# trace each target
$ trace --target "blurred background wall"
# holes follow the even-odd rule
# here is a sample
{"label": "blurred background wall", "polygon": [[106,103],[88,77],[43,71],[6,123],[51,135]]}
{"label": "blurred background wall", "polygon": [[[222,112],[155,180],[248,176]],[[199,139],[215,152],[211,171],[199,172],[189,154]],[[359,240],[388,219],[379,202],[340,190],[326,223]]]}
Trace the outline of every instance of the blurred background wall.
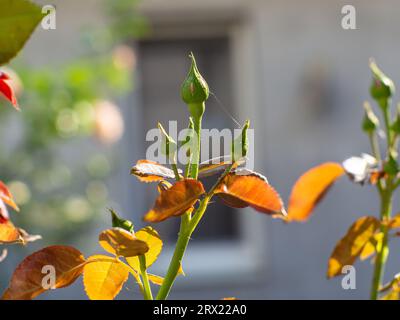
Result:
{"label": "blurred background wall", "polygon": [[[121,139],[113,144],[102,144],[88,138],[68,143],[60,149],[60,157],[67,167],[71,166],[71,179],[78,179],[78,174],[67,159],[82,163],[90,145],[88,157],[106,155],[113,168],[106,177],[95,178],[105,184],[108,196],[106,201],[84,225],[79,225],[79,235],[58,239],[49,230],[47,238],[39,224],[34,231],[43,234],[45,240],[23,249],[13,250],[0,271],[0,285],[4,288],[15,265],[24,255],[46,244],[57,242],[80,245],[86,255],[100,251],[96,241],[98,232],[110,224],[106,209],[112,205],[125,217],[133,219],[138,227],[143,225],[141,218],[154,200],[154,186],[144,186],[129,175],[129,168],[139,159],[144,158],[146,148],[145,133],[159,121],[180,120],[180,127],[185,127],[186,108],[179,96],[179,88],[188,68],[187,54],[191,49],[197,57],[200,69],[209,83],[211,89],[228,111],[240,122],[250,117],[255,133],[255,169],[264,173],[286,201],[292,185],[300,174],[309,168],[324,161],[341,161],[350,156],[369,150],[367,138],[360,131],[363,101],[368,98],[368,90],[371,78],[367,60],[372,56],[395,82],[400,82],[398,28],[397,21],[400,7],[397,1],[321,1],[313,0],[291,1],[251,1],[229,0],[214,1],[142,0],[133,13],[143,18],[147,27],[140,36],[127,37],[123,40],[133,51],[121,60],[133,59],[131,89],[116,96],[113,100],[122,116],[125,130]],[[193,238],[183,266],[188,277],[180,277],[170,298],[203,298],[218,299],[226,296],[260,299],[356,299],[368,297],[372,269],[368,263],[356,264],[357,290],[342,290],[340,278],[328,281],[325,276],[328,258],[336,242],[358,216],[376,214],[378,200],[372,188],[352,185],[344,178],[335,185],[308,223],[287,225],[251,211],[228,210],[216,202],[197,234]],[[38,30],[28,44],[22,59],[30,66],[54,66],[52,70],[56,75],[58,66],[85,54],[82,39],[88,30],[108,30],[111,19],[100,0],[81,1],[53,1],[57,8],[57,29],[53,31]],[[215,98],[210,97],[204,126],[210,128],[236,128]],[[168,243],[174,240],[176,224],[173,220],[162,226],[157,226],[167,243],[155,272],[162,273],[171,255]],[[341,26],[341,9],[348,3],[356,7],[357,30],[344,30]],[[72,287],[47,294],[42,298],[85,298],[78,282]],[[400,254],[394,245],[387,271],[387,278],[398,271]],[[132,283],[118,298],[139,298],[138,289]],[[32,214],[21,207],[28,229]],[[100,44],[107,36],[101,35],[90,43]],[[62,224],[71,226],[67,220]]]}

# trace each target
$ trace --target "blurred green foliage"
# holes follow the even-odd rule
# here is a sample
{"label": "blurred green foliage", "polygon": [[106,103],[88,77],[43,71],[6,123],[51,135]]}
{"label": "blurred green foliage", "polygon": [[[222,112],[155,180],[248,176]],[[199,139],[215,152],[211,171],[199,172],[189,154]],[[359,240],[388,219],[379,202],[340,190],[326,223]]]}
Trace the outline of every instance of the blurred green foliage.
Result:
{"label": "blurred green foliage", "polygon": [[131,71],[117,67],[111,56],[103,56],[96,59],[81,59],[57,68],[57,73],[52,67],[34,68],[27,66],[19,66],[15,68],[24,88],[19,100],[23,112],[17,114],[10,112],[10,108],[1,107],[0,123],[2,130],[2,137],[7,137],[10,132],[17,135],[16,140],[12,139],[11,148],[0,153],[0,166],[3,180],[8,182],[24,213],[15,217],[18,223],[36,232],[46,233],[52,239],[63,239],[68,236],[72,236],[86,226],[98,211],[104,210],[107,199],[107,188],[104,181],[111,169],[109,148],[100,144],[93,138],[96,134],[96,101],[104,99],[113,99],[127,92],[132,87]]}
{"label": "blurred green foliage", "polygon": [[[42,234],[45,241],[57,242],[78,237],[92,222],[99,213],[104,214],[108,199],[108,192],[106,180],[116,162],[110,145],[99,143],[98,114],[98,101],[116,101],[132,89],[133,81],[134,54],[129,47],[122,44],[143,33],[146,28],[143,19],[136,14],[136,1],[121,1],[103,0],[105,12],[109,15],[109,24],[106,29],[94,30],[83,37],[82,45],[88,50],[85,56],[77,58],[63,65],[35,67],[26,64],[19,58],[13,68],[22,82],[13,84],[21,93],[18,98],[22,111],[17,114],[11,108],[2,106],[5,102],[0,100],[0,120],[2,145],[9,145],[0,151],[0,169],[3,181],[7,182],[23,212],[14,216],[17,225],[28,228],[30,232]],[[107,122],[107,113],[100,119]]]}

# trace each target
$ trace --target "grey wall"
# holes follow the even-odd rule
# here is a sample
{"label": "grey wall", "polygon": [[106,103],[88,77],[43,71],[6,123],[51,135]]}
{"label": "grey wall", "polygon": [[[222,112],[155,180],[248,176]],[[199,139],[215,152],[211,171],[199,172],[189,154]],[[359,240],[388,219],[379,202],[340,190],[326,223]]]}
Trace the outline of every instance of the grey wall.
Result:
{"label": "grey wall", "polygon": [[[212,14],[214,7],[243,11],[253,26],[257,54],[253,63],[257,69],[258,97],[257,101],[256,154],[258,167],[287,200],[292,185],[298,176],[307,169],[324,161],[341,161],[347,157],[369,150],[367,138],[360,132],[363,100],[368,99],[368,89],[371,77],[368,67],[368,58],[373,56],[395,82],[400,83],[400,52],[398,19],[400,8],[398,1],[351,1],[357,11],[357,30],[342,30],[340,23],[342,6],[348,3],[343,1],[222,1],[216,4],[206,1],[201,4],[188,1],[184,3],[185,8],[200,6]],[[325,276],[328,258],[336,242],[346,231],[349,226],[358,216],[376,214],[378,210],[377,197],[372,188],[353,185],[343,178],[332,190],[307,224],[286,224],[264,218],[269,265],[257,285],[208,288],[181,289],[172,294],[172,298],[219,298],[225,296],[236,296],[242,298],[298,298],[302,299],[367,298],[369,289],[372,269],[368,261],[357,265],[357,291],[343,291],[340,285],[340,279],[326,280]],[[37,63],[45,61],[49,55],[68,59],[69,55],[78,53],[75,35],[79,26],[89,21],[97,23],[93,9],[96,5],[96,1],[70,1],[58,5],[65,8],[66,16],[60,16],[60,30],[49,36],[44,32],[38,33],[28,46],[27,56]],[[170,12],[183,1],[145,1],[145,12]],[[395,245],[392,249],[387,275],[392,275],[400,270],[399,248]],[[58,297],[72,297],[69,293],[59,293]],[[122,297],[131,297],[129,292],[124,292]],[[84,297],[80,292],[76,297]],[[58,39],[62,32],[63,40]]]}

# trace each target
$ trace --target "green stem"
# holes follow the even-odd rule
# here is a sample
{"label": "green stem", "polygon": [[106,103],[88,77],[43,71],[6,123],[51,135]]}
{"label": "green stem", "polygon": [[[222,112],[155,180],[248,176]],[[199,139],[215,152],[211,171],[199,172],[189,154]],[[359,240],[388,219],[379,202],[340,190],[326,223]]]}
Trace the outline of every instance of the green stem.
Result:
{"label": "green stem", "polygon": [[372,152],[377,161],[381,161],[381,157],[379,145],[379,141],[378,141],[376,133],[375,132],[369,134],[370,144],[371,144]]}
{"label": "green stem", "polygon": [[[191,223],[191,214],[187,212],[182,216],[180,230],[174,253],[169,266],[167,273],[156,297],[157,300],[163,300],[167,298],[181,266],[183,257],[190,239],[191,234],[194,230]],[[201,126],[202,118],[205,108],[205,102],[198,104],[189,104],[188,107],[193,119],[196,143],[195,150],[191,150],[192,154],[191,156],[190,171],[190,178],[194,179],[198,179],[198,169],[200,160],[201,136]],[[200,209],[205,211],[208,205],[202,206],[201,204],[204,203],[204,198],[197,210],[198,214]]]}
{"label": "green stem", "polygon": [[201,138],[201,130],[202,116],[204,112],[205,106],[205,102],[198,104],[189,104],[188,107],[193,119],[194,129],[194,133],[195,133],[193,138],[196,139],[196,145],[192,151],[192,156],[190,168],[190,176],[193,180],[198,178],[199,164],[200,160]]}
{"label": "green stem", "polygon": [[[381,226],[381,231],[383,235],[382,245],[377,254],[375,262],[370,298],[371,296],[371,300],[377,300],[379,297],[379,291],[384,275],[385,267],[389,252],[388,242],[389,234],[388,236],[389,229],[386,222],[391,218],[392,208],[393,192],[395,189],[395,185],[393,185],[393,177],[389,176],[386,181],[385,187],[382,187],[382,184],[378,184],[378,188],[380,196],[381,208],[380,214]],[[391,155],[392,141],[392,136],[390,119],[389,100],[381,100],[380,105],[383,111],[384,120],[387,138],[387,159]],[[371,140],[372,146],[376,157],[380,149],[376,150],[375,142]]]}
{"label": "green stem", "polygon": [[164,279],[163,283],[156,297],[156,300],[165,300],[168,296],[172,286],[176,278],[180,268],[184,254],[190,238],[190,234],[185,230],[180,232],[178,238],[174,253],[166,275]]}
{"label": "green stem", "polygon": [[[368,134],[370,142],[373,156],[374,156],[377,161],[380,162],[381,160],[381,154],[379,144],[376,133],[375,132]],[[378,179],[377,186],[378,191],[380,195],[382,195],[383,189],[382,183],[381,179]]]}
{"label": "green stem", "polygon": [[389,151],[392,146],[392,133],[390,129],[391,124],[390,123],[390,111],[388,105],[387,105],[383,107],[384,112],[383,112],[387,138],[387,144]]}
{"label": "green stem", "polygon": [[144,255],[140,255],[139,257],[140,267],[140,271],[143,282],[143,291],[144,299],[147,300],[153,300],[153,298],[150,284],[147,273],[146,263],[146,259]]}
{"label": "green stem", "polygon": [[167,273],[165,277],[162,285],[157,295],[156,300],[163,300],[167,298],[174,282],[177,276],[182,263],[182,260],[184,255],[191,236],[202,217],[206,211],[208,205],[211,198],[210,196],[206,196],[201,202],[187,228],[181,228],[178,238],[174,253],[169,267]]}
{"label": "green stem", "polygon": [[[385,266],[389,252],[388,241],[388,230],[387,224],[382,223],[381,227],[381,231],[383,234],[382,245],[376,257],[373,278],[372,286],[371,291],[371,300],[377,300],[380,287],[383,279]],[[382,193],[381,199],[381,221],[389,220],[391,216],[392,206],[392,190],[390,184],[387,189]]]}
{"label": "green stem", "polygon": [[185,172],[184,175],[185,179],[189,177],[190,173],[191,161],[189,158],[189,161],[186,166],[185,168]]}
{"label": "green stem", "polygon": [[175,177],[176,181],[180,181],[180,177],[178,169],[176,164],[171,164],[171,166],[173,170]]}
{"label": "green stem", "polygon": [[190,220],[189,231],[190,235],[193,233],[204,214],[212,197],[212,195],[207,195],[201,202],[198,209],[194,215],[191,221]]}

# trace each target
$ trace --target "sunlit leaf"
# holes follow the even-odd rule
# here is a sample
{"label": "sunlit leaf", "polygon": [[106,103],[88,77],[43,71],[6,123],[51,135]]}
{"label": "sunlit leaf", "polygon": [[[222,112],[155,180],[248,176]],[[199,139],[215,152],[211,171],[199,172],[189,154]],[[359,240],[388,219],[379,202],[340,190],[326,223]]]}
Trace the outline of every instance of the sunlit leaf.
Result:
{"label": "sunlit leaf", "polygon": [[8,76],[0,71],[0,92],[18,111],[19,109],[16,96],[14,91],[12,87],[9,82],[9,80],[10,80]]}
{"label": "sunlit leaf", "polygon": [[0,65],[4,64],[17,55],[29,38],[31,34],[44,16],[41,11],[40,7],[27,0],[0,0],[0,7]]}
{"label": "sunlit leaf", "polygon": [[285,213],[283,203],[279,195],[272,186],[267,183],[266,179],[253,173],[248,173],[248,175],[232,173],[227,175],[216,189],[215,192],[227,205],[237,208],[241,208],[249,206],[258,211],[263,213],[284,215]]}
{"label": "sunlit leaf", "polygon": [[375,253],[380,251],[382,246],[382,242],[384,235],[382,232],[379,232],[374,235],[371,238],[366,244],[362,250],[360,254],[360,258],[361,260],[365,260],[369,258],[375,254]]}
{"label": "sunlit leaf", "polygon": [[25,244],[29,242],[33,242],[42,238],[38,235],[30,235],[24,230],[20,228],[15,227],[11,221],[8,221],[4,223],[0,223],[0,244]]}
{"label": "sunlit leaf", "polygon": [[380,292],[387,292],[382,296],[381,296],[380,300],[400,300],[400,274],[396,274],[393,278],[391,282],[384,286],[380,288]]}
{"label": "sunlit leaf", "polygon": [[[156,162],[148,160],[139,160],[135,166],[131,170],[131,174],[137,177],[140,181],[145,182],[157,182],[161,181],[165,179],[175,179],[175,175],[172,169],[170,169]],[[178,173],[182,173],[180,169]]]}
{"label": "sunlit leaf", "polygon": [[334,163],[325,163],[309,170],[298,179],[293,188],[289,199],[288,220],[298,221],[302,222],[307,220],[315,207],[322,198],[332,184],[340,177],[344,174],[344,170],[341,165]]}
{"label": "sunlit leaf", "polygon": [[55,284],[55,288],[60,288],[68,286],[78,278],[82,272],[85,260],[81,252],[72,247],[64,246],[50,246],[34,253],[24,259],[15,270],[8,288],[5,292],[2,298],[8,300],[25,300],[32,299],[47,290],[42,286],[48,282],[44,282],[46,273],[43,273],[43,267],[48,266],[54,267],[56,279]]}
{"label": "sunlit leaf", "polygon": [[118,294],[129,277],[129,267],[117,260],[103,255],[95,255],[88,258],[88,263],[84,266],[83,275],[83,281],[85,290],[88,296],[92,300],[113,300]]}
{"label": "sunlit leaf", "polygon": [[397,214],[389,221],[388,226],[391,229],[395,229],[400,228],[400,213],[398,214]]}
{"label": "sunlit leaf", "polygon": [[130,270],[130,274],[132,274],[132,275],[135,279],[136,283],[140,285],[142,284],[141,281],[141,279],[138,273],[139,272],[134,271],[136,270],[130,269],[129,272]]}
{"label": "sunlit leaf", "polygon": [[0,244],[3,244],[12,243],[20,240],[20,234],[19,230],[15,227],[11,221],[6,221],[8,222],[2,223],[0,225]]}
{"label": "sunlit leaf", "polygon": [[149,281],[156,285],[161,286],[164,280],[164,278],[153,274],[148,274]]}
{"label": "sunlit leaf", "polygon": [[353,265],[354,263],[361,253],[365,245],[368,243],[380,226],[379,220],[374,217],[370,217],[366,216],[359,219],[350,227],[347,233],[337,244],[333,251],[329,260],[327,275],[330,278],[341,274],[342,268],[346,265]]}
{"label": "sunlit leaf", "polygon": [[381,300],[400,300],[400,291],[394,290],[393,289],[391,290],[386,294],[379,299]]}
{"label": "sunlit leaf", "polygon": [[[145,253],[146,263],[146,268],[150,267],[157,259],[162,249],[163,243],[157,231],[151,227],[145,227],[135,233],[136,238],[145,242],[149,248],[149,252]],[[139,257],[131,257],[126,259],[130,266],[137,271],[141,270],[140,269]]]}
{"label": "sunlit leaf", "polygon": [[19,209],[13,198],[12,194],[11,193],[5,184],[1,181],[0,182],[0,199],[5,203],[14,209],[14,210],[19,211]]}
{"label": "sunlit leaf", "polygon": [[145,221],[152,222],[159,222],[173,216],[178,216],[183,214],[191,207],[192,207],[199,198],[205,191],[201,182],[191,179],[187,179],[176,182],[170,189],[161,192],[156,201],[153,208],[144,217]]}
{"label": "sunlit leaf", "polygon": [[104,231],[100,233],[99,238],[99,242],[103,249],[112,254],[117,255],[115,256],[132,257],[137,256],[146,253],[149,249],[148,245],[145,242],[138,239],[131,233],[121,228],[111,228]]}

